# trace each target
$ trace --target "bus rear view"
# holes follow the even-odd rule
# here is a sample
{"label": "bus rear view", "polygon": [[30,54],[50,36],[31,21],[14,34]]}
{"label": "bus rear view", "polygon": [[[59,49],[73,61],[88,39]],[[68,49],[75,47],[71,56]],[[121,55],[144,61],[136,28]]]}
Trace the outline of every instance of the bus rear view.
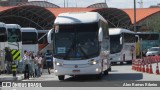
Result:
{"label": "bus rear view", "polygon": [[25,49],[26,50],[29,52],[32,52],[34,56],[35,55],[36,55],[38,51],[38,33],[36,29],[34,28],[21,28],[22,34],[22,47],[23,51],[22,49],[23,53]]}
{"label": "bus rear view", "polygon": [[59,80],[64,80],[66,74],[67,75],[96,75],[96,77],[101,78],[102,74],[108,74],[108,69],[110,68],[109,55],[109,41],[108,24],[106,20],[96,12],[78,12],[76,13],[63,13],[61,14],[55,19],[53,37],[53,47],[54,55],[53,59],[55,63],[54,62],[54,66],[55,74],[58,75]]}

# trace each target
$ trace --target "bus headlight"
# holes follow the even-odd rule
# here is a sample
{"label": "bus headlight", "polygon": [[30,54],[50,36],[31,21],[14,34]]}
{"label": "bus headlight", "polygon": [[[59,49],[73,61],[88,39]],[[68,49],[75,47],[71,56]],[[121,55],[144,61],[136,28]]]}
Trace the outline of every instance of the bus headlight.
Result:
{"label": "bus headlight", "polygon": [[90,60],[90,64],[92,65],[96,65],[98,62],[99,61],[94,60]]}
{"label": "bus headlight", "polygon": [[62,66],[63,64],[64,63],[56,62],[57,67],[58,66]]}

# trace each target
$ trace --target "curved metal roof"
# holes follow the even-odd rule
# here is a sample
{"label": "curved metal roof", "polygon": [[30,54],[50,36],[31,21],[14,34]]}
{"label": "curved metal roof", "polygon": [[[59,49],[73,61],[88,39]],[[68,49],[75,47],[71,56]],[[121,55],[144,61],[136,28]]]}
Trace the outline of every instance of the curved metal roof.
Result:
{"label": "curved metal roof", "polygon": [[87,7],[88,8],[108,8],[107,4],[105,3],[95,3],[97,4],[93,4]]}
{"label": "curved metal roof", "polygon": [[32,5],[43,7],[48,8],[60,8],[60,6],[54,4],[46,1],[29,1],[31,2],[21,3],[17,6],[19,6]]}
{"label": "curved metal roof", "polygon": [[[29,5],[27,5],[25,6],[4,7],[0,7],[0,22],[10,23],[14,23],[19,24],[23,27],[33,27],[37,29],[49,29],[53,27],[54,26],[52,26],[56,17],[59,13],[69,12],[86,11],[92,11],[100,13],[108,22],[109,23],[109,27],[116,27],[126,28],[126,29],[130,28],[133,23],[134,14],[133,13],[133,9],[123,9],[123,10],[115,8],[46,8],[37,6]],[[137,22],[138,22],[149,17],[158,12],[160,12],[160,8],[149,8],[145,9],[137,9]]]}
{"label": "curved metal roof", "polygon": [[[139,8],[141,9],[136,9],[136,13],[137,11],[136,16],[136,22],[139,22],[144,19],[158,12],[160,12],[160,8]],[[123,11],[127,13],[130,17],[132,24],[134,23],[134,9],[123,9]]]}
{"label": "curved metal roof", "polygon": [[0,13],[0,21],[6,23],[14,23],[18,24],[23,27],[33,27],[37,29],[42,29],[40,30],[44,29],[46,30],[47,29],[51,29],[53,25],[55,18],[55,16],[50,11],[43,7],[35,6],[30,6],[32,5],[28,6],[29,5],[25,6],[14,7],[7,10],[5,10],[1,12]]}
{"label": "curved metal roof", "polygon": [[122,9],[112,8],[102,8],[98,9],[92,10],[98,12],[99,13],[108,21],[109,25],[109,27],[114,28],[118,28],[119,27],[128,29],[129,27],[130,29],[131,22],[130,18],[127,13],[121,10]]}

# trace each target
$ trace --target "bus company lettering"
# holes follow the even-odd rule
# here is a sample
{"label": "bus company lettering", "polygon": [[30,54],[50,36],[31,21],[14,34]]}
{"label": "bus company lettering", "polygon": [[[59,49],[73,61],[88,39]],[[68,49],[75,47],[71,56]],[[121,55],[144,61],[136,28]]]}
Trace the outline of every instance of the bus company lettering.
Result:
{"label": "bus company lettering", "polygon": [[13,82],[12,85],[12,87],[42,87],[41,83],[17,83]]}

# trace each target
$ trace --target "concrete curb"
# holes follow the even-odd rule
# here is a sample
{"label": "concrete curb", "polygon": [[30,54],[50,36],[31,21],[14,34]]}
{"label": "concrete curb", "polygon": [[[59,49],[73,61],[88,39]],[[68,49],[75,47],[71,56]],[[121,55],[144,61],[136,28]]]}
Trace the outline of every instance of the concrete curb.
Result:
{"label": "concrete curb", "polygon": [[24,75],[23,74],[21,75],[17,75],[16,77],[10,76],[12,75],[4,76],[5,75],[1,76],[0,74],[0,82],[7,81],[19,81],[24,79]]}

